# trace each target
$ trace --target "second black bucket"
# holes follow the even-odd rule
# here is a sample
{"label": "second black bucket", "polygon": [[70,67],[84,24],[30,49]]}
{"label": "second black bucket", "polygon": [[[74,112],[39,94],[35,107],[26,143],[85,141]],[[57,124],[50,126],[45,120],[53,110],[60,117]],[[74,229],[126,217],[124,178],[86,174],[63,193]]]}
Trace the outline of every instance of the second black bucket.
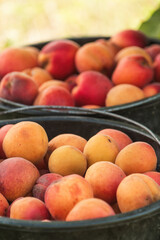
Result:
{"label": "second black bucket", "polygon": [[[48,240],[52,239],[61,240],[63,239],[68,240],[83,240],[81,239],[90,240],[132,240],[138,239],[145,240],[160,240],[160,229],[159,225],[160,219],[160,201],[145,207],[137,210],[122,214],[118,214],[114,216],[101,218],[92,220],[78,221],[73,222],[57,221],[46,222],[26,220],[16,220],[4,217],[0,217],[0,239],[4,240],[8,239],[13,240]],[[158,160],[157,170],[159,171],[160,157],[160,142],[148,128],[145,134],[146,128],[142,126],[142,130],[140,130],[140,125],[136,123],[130,127],[125,124],[125,118],[122,123],[121,117],[119,117],[113,121],[106,118],[101,118],[78,116],[67,116],[69,115],[60,116],[55,114],[54,116],[36,117],[27,117],[25,118],[0,121],[0,128],[6,124],[13,124],[22,121],[34,121],[42,125],[46,131],[50,139],[59,134],[64,133],[70,133],[77,134],[88,139],[99,131],[105,128],[112,128],[120,130],[129,135],[133,141],[145,141],[152,145],[156,152]],[[128,121],[129,124],[134,123],[133,121]],[[139,128],[138,130],[133,127],[134,126]]]}

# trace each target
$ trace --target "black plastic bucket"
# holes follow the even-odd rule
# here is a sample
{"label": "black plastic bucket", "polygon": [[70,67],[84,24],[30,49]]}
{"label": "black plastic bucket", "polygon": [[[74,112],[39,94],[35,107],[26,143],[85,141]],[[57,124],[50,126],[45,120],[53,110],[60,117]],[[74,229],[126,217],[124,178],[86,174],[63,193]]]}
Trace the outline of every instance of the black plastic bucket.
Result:
{"label": "black plastic bucket", "polygon": [[[160,135],[160,129],[159,125],[160,121],[160,94],[157,94],[157,95],[138,101],[131,103],[121,105],[112,107],[103,107],[98,109],[101,111],[107,111],[128,117],[145,125],[159,135]],[[0,115],[0,119],[13,118],[21,117],[26,116],[35,116],[39,115],[40,116],[49,115],[47,108],[44,106],[43,108],[35,110],[29,107],[27,111],[18,111],[11,114],[6,115],[5,113],[3,116],[2,112],[7,110],[21,107],[25,107],[25,105],[17,103],[0,98],[0,109],[1,113]],[[109,39],[109,37],[101,36],[98,36],[94,37],[90,37],[68,38],[80,44],[81,46],[86,43],[94,41],[100,38],[107,39]],[[31,45],[40,49],[46,44],[50,42],[50,41],[46,42],[43,42]],[[156,39],[152,39],[150,38],[148,43],[149,45],[155,43],[160,44],[160,40]],[[75,109],[76,115],[78,115],[78,109],[79,108]],[[99,115],[95,115],[96,117]]]}
{"label": "black plastic bucket", "polygon": [[[118,214],[114,216],[90,220],[70,222],[60,221],[45,222],[37,221],[15,220],[3,217],[0,217],[0,239],[4,240],[8,239],[13,240],[49,240],[53,239],[58,240],[83,240],[81,239],[90,240],[109,240],[113,239],[118,240],[133,240],[137,239],[146,240],[160,240],[160,201],[145,207],[137,210],[122,214]],[[126,122],[126,118],[122,118],[114,114],[115,121],[105,118],[100,118],[80,116],[67,116],[69,115],[60,116],[55,114],[54,116],[36,117],[29,117],[25,118],[0,121],[0,127],[6,124],[12,123],[16,123],[20,121],[34,121],[42,125],[45,129],[48,135],[49,139],[61,133],[72,133],[77,134],[88,139],[99,131],[105,128],[114,128],[123,131],[131,137],[133,141],[145,141],[152,145],[156,152],[158,160],[157,170],[159,171],[160,159],[160,142],[152,132],[142,125],[130,120]]]}

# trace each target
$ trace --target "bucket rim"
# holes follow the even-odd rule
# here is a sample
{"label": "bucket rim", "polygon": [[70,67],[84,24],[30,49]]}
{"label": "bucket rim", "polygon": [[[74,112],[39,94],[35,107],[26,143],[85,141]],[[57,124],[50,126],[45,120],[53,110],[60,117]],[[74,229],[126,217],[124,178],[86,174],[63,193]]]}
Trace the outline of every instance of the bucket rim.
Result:
{"label": "bucket rim", "polygon": [[[159,93],[155,95],[147,98],[129,103],[119,105],[108,107],[103,107],[97,108],[98,110],[103,111],[107,111],[111,112],[131,109],[131,108],[133,109],[137,107],[143,107],[149,104],[152,104],[156,102],[159,103],[160,101],[160,93]],[[40,113],[38,114],[42,113],[41,109],[35,110],[32,109],[33,106],[31,105],[27,105],[11,101],[6,99],[0,98],[0,109],[3,109],[2,113],[6,110],[10,110],[14,108],[16,111],[16,108],[24,107],[28,107],[28,111],[24,111],[22,112],[27,115],[29,114],[36,113],[34,114]],[[47,107],[45,110],[46,105],[42,105],[37,107],[43,107],[43,113],[48,113]],[[83,107],[71,107],[72,110],[79,108],[81,109]],[[57,105],[53,105],[50,107],[57,107]],[[30,110],[31,111],[30,113],[28,112]],[[69,105],[68,108],[70,108]],[[34,107],[36,107],[35,105]]]}

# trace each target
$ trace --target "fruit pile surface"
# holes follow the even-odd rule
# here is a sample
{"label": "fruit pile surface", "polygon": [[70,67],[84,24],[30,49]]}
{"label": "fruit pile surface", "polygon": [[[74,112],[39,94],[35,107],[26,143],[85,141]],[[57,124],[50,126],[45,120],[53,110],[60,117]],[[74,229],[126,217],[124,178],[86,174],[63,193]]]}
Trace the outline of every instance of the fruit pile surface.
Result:
{"label": "fruit pile surface", "polygon": [[149,44],[149,38],[140,31],[130,29],[119,32],[108,39],[99,39],[95,41],[89,42],[81,46],[76,41],[63,39],[52,41],[48,43],[41,49],[34,47],[24,47],[8,48],[0,52],[0,97],[12,101],[27,105],[48,105],[67,106],[89,108],[109,107],[141,100],[159,93],[160,91],[160,44]]}
{"label": "fruit pile surface", "polygon": [[149,143],[141,141],[134,141],[124,132],[114,129],[108,128],[100,130],[94,135],[88,139],[72,133],[62,133],[53,137],[50,141],[45,130],[39,123],[31,121],[22,121],[15,124],[8,124],[0,128],[0,215],[12,219],[50,221],[71,221],[91,219],[113,216],[117,214],[124,213],[144,207],[160,200],[160,173],[156,171],[157,163],[157,158],[155,150]]}

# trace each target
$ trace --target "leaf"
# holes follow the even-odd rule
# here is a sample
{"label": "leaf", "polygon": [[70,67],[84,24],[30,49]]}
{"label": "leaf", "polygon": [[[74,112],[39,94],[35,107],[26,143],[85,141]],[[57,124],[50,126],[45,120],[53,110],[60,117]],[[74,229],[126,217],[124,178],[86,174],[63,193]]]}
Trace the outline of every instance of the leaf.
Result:
{"label": "leaf", "polygon": [[147,35],[152,38],[156,38],[160,39],[160,6],[152,15],[147,21],[143,22],[139,28],[139,30],[146,34]]}

